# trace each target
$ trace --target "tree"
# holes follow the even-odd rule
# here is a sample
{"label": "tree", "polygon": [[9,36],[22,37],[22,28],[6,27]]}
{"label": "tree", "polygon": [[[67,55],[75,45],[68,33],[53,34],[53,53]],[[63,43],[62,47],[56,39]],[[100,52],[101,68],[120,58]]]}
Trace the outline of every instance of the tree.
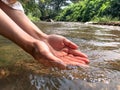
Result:
{"label": "tree", "polygon": [[41,19],[44,18],[52,18],[53,19],[57,14],[58,16],[58,14],[60,11],[62,6],[65,6],[69,4],[66,2],[68,0],[46,0],[42,1],[40,0],[39,3],[39,10],[40,10],[42,15]]}
{"label": "tree", "polygon": [[120,0],[80,0],[79,2],[71,5],[66,8],[58,15],[56,19],[58,20],[67,21],[80,21],[84,22],[89,21],[95,19],[93,20],[100,18],[109,17],[108,19],[116,18],[120,19]]}
{"label": "tree", "polygon": [[71,0],[20,0],[22,3],[25,10],[25,12],[28,16],[33,17],[41,18],[41,20],[50,19],[50,18],[54,19],[58,14],[61,10],[61,7],[66,6],[70,3],[66,2]]}
{"label": "tree", "polygon": [[31,20],[36,19],[34,20],[39,20],[39,19],[41,15],[41,13],[38,7],[38,4],[34,1],[36,0],[27,0],[23,1],[25,0],[20,0],[20,1],[22,4],[24,8],[25,13],[26,13]]}

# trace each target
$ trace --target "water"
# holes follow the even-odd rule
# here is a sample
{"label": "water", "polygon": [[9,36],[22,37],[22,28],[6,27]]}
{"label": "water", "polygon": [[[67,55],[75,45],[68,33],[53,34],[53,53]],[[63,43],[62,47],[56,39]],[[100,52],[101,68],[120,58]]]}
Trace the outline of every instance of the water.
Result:
{"label": "water", "polygon": [[43,31],[44,32],[48,34],[57,34],[62,35],[66,37],[77,44],[79,47],[80,51],[81,51],[87,54],[90,60],[89,68],[75,68],[71,70],[65,70],[51,69],[43,66],[35,61],[34,61],[32,57],[26,53],[20,48],[10,41],[2,37],[0,37],[0,90],[120,90],[120,27],[114,26],[108,26],[92,25],[77,23],[65,22],[51,23],[45,22],[36,23]]}

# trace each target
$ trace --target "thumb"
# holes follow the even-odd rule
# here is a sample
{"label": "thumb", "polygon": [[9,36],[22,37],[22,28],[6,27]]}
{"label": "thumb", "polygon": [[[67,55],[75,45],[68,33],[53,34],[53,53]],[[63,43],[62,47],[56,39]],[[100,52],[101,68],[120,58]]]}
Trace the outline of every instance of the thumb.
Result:
{"label": "thumb", "polygon": [[65,38],[63,41],[63,42],[65,45],[66,46],[72,49],[78,49],[78,46],[76,44]]}

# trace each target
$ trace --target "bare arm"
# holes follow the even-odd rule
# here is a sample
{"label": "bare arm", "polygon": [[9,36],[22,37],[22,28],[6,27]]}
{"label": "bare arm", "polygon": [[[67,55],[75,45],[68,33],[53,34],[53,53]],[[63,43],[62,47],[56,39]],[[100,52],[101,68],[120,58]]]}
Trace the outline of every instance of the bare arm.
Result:
{"label": "bare arm", "polygon": [[3,11],[13,20],[14,20],[14,22],[18,25],[26,32],[30,35],[34,37],[34,38],[41,39],[47,36],[46,35],[46,34],[39,30],[39,29],[35,24],[31,22],[28,18],[22,11],[16,10],[13,9],[8,6],[2,2],[0,0],[0,6]]}
{"label": "bare arm", "polygon": [[29,45],[27,44],[31,42],[34,41],[34,38],[29,35],[20,28],[17,26],[17,24],[12,21],[0,8],[0,34],[6,37],[7,38],[8,38],[24,49],[27,48],[25,47]]}
{"label": "bare arm", "polygon": [[65,68],[65,65],[63,61],[52,54],[49,48],[45,42],[41,40],[38,40],[34,38],[25,32],[13,21],[0,9],[0,35],[2,35],[7,38],[9,39],[18,45],[23,49],[30,54],[37,60],[41,63],[46,66],[55,66],[61,68]]}

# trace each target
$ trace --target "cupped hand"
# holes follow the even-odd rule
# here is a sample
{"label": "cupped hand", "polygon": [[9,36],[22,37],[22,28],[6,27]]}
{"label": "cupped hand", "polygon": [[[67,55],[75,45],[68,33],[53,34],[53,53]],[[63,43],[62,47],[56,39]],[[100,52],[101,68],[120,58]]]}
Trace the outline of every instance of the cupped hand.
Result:
{"label": "cupped hand", "polygon": [[[45,40],[39,41],[34,44],[36,48],[35,48],[34,52],[33,57],[39,61],[41,63],[46,66],[53,67],[57,67],[61,69],[65,69],[66,67],[70,65],[71,67],[71,65],[74,66],[87,66],[87,65],[89,62],[89,60],[88,60],[86,55],[79,51],[78,50],[78,46],[64,37],[63,36],[55,35],[48,35],[48,36]],[[42,56],[42,60],[41,58]]]}

